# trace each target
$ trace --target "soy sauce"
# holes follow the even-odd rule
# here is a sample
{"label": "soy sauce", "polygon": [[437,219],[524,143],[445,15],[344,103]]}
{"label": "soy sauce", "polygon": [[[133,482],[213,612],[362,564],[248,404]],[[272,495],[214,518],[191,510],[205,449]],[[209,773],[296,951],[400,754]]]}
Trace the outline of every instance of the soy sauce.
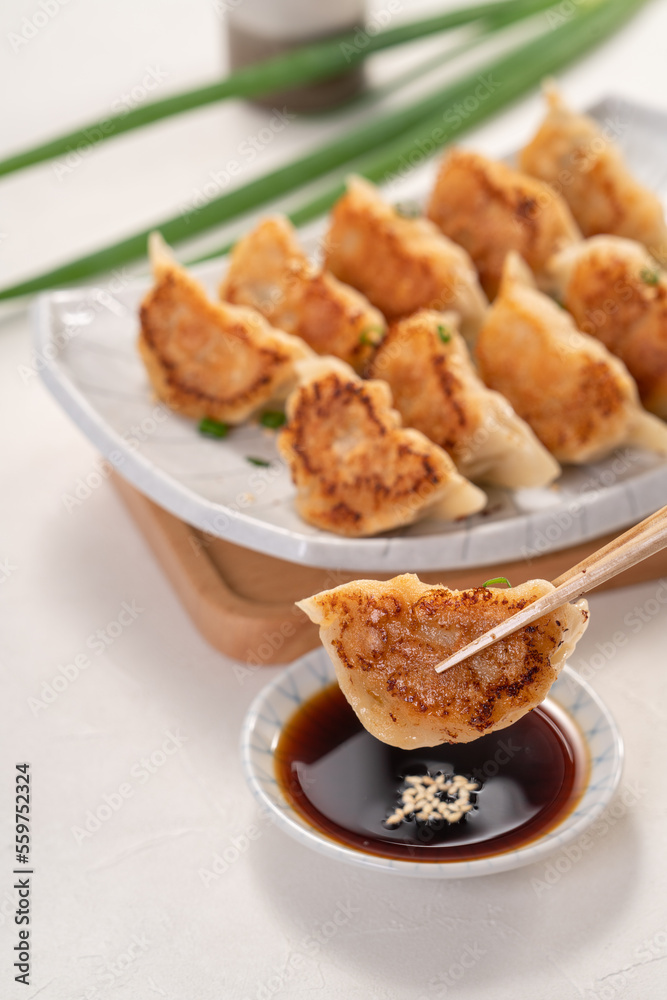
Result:
{"label": "soy sauce", "polygon": [[[515,850],[543,836],[575,808],[586,784],[589,762],[586,747],[574,721],[552,701],[539,706],[512,726],[468,743],[405,751],[384,744],[364,730],[335,682],[304,703],[284,728],[275,751],[276,777],[288,801],[311,825],[334,840],[362,852],[393,859],[432,862],[472,860]],[[460,823],[406,821],[391,829],[383,822],[396,806],[406,774],[462,774],[477,782],[480,790],[472,796],[476,806]]]}

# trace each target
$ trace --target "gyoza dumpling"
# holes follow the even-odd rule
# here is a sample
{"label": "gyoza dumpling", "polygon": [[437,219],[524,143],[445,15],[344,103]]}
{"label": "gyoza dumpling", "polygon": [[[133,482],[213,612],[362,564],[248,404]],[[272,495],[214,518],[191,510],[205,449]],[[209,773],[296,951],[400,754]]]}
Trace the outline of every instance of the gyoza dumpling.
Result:
{"label": "gyoza dumpling", "polygon": [[394,404],[406,425],[416,428],[449,453],[461,473],[467,477],[511,488],[544,486],[560,474],[560,466],[538,440],[528,425],[517,415],[504,397],[486,387],[475,372],[466,344],[457,329],[457,315],[423,310],[393,324],[373,359],[369,371],[370,376],[386,380],[391,388]]}
{"label": "gyoza dumpling", "polygon": [[326,265],[337,277],[358,289],[390,319],[408,315],[422,307],[444,310],[454,309],[461,315],[461,329],[466,339],[473,339],[485,313],[487,301],[479,285],[474,266],[465,250],[443,237],[434,225],[425,218],[406,218],[382,200],[376,188],[361,178],[353,177],[348,180],[347,193],[334,205],[326,245]]}
{"label": "gyoza dumpling", "polygon": [[587,602],[565,605],[446,671],[436,674],[434,667],[466,644],[555,588],[548,582],[536,579],[511,589],[479,588],[461,591],[423,584],[416,575],[406,574],[387,581],[358,580],[318,594],[297,604],[320,628],[320,638],[333,663],[340,688],[363,725],[376,739],[404,749],[467,742],[512,724],[543,701],[588,624]]}
{"label": "gyoza dumpling", "polygon": [[550,263],[554,290],[581,330],[599,339],[609,350],[623,361],[636,382],[643,406],[667,420],[667,277],[640,243],[618,237],[600,235],[559,253]]}
{"label": "gyoza dumpling", "polygon": [[486,384],[506,396],[514,408],[529,424],[537,436],[560,462],[582,463],[598,459],[622,444],[635,444],[667,454],[667,426],[641,408],[636,386],[624,365],[597,340],[577,330],[570,314],[536,289],[530,271],[516,254],[508,256],[500,291],[479,334],[476,352],[480,373]]}
{"label": "gyoza dumpling", "polygon": [[504,163],[490,160],[476,153],[453,149],[443,159],[429,203],[427,213],[444,234],[464,247],[470,255],[479,273],[482,286],[491,299],[495,296],[500,282],[505,257],[511,249],[520,253],[540,280],[545,263],[559,249],[581,240],[581,235],[566,203],[546,184],[510,168]]}
{"label": "gyoza dumpling", "polygon": [[141,330],[138,345],[156,395],[174,410],[194,418],[208,417],[234,424],[242,422],[263,404],[285,397],[296,381],[295,361],[313,355],[309,347],[300,339],[272,328],[257,311],[243,307],[212,303],[201,286],[174,260],[160,235],[154,232],[148,245],[156,282],[142,301],[140,313]]}
{"label": "gyoza dumpling", "polygon": [[220,297],[234,303],[254,307],[273,325],[302,338],[317,354],[336,355],[360,371],[387,328],[384,317],[359,291],[341,282],[330,273],[311,264],[298,245],[292,226],[284,216],[277,216],[265,220],[236,244],[232,252],[229,267],[220,289]]}
{"label": "gyoza dumpling", "polygon": [[667,230],[662,206],[655,194],[637,182],[630,172],[607,129],[603,130],[592,118],[574,112],[566,106],[555,89],[547,89],[548,114],[534,137],[521,152],[519,162],[524,171],[549,183],[567,202],[584,236],[612,234],[637,240],[649,248],[652,254],[661,259],[667,259]]}
{"label": "gyoza dumpling", "polygon": [[296,506],[303,519],[319,528],[349,536],[366,536],[409,524],[429,513],[449,521],[479,511],[486,503],[486,495],[459,474],[448,455],[416,430],[402,428],[399,414],[392,407],[391,393],[385,381],[362,381],[344,362],[323,357],[301,365],[301,381],[287,401],[288,421],[278,437],[278,449],[288,464],[297,490]]}

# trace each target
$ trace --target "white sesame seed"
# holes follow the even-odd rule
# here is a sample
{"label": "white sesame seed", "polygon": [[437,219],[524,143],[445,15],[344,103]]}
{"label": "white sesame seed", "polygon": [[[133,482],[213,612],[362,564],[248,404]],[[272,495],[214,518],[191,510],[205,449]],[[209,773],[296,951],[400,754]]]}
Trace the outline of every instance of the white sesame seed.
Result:
{"label": "white sesame seed", "polygon": [[458,809],[452,812],[451,812],[448,818],[451,823],[458,822],[462,817],[462,812]]}

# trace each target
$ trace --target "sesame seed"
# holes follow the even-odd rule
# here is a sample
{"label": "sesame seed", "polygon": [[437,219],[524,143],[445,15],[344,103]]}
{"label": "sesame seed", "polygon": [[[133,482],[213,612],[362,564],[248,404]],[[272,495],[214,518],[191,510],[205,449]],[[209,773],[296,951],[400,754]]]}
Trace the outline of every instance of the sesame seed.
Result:
{"label": "sesame seed", "polygon": [[400,793],[400,802],[385,821],[385,825],[395,827],[404,821],[415,820],[434,823],[438,827],[443,819],[450,824],[459,822],[465,814],[473,810],[473,805],[470,801],[470,793],[478,790],[479,784],[463,775],[446,775],[439,771],[434,778],[430,775],[407,775],[404,779],[406,787]]}

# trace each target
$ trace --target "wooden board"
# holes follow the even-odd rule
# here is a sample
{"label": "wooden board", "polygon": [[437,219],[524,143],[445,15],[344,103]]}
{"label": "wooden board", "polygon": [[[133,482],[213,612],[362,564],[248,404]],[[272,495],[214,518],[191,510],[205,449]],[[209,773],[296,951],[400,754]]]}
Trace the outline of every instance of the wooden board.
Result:
{"label": "wooden board", "polygon": [[[253,666],[288,663],[319,644],[318,630],[294,604],[296,600],[363,576],[363,572],[350,572],[298,565],[238,546],[189,526],[148,499],[115,473],[113,481],[126,506],[148,542],[196,627],[212,646],[229,656]],[[442,583],[454,589],[472,587],[496,576],[507,576],[515,586],[532,578],[553,579],[611,539],[614,535],[606,535],[589,542],[530,560],[467,569],[432,571],[418,574],[427,583]],[[622,586],[667,575],[667,549],[606,583],[600,589]],[[394,574],[367,573],[371,578],[386,579]]]}

